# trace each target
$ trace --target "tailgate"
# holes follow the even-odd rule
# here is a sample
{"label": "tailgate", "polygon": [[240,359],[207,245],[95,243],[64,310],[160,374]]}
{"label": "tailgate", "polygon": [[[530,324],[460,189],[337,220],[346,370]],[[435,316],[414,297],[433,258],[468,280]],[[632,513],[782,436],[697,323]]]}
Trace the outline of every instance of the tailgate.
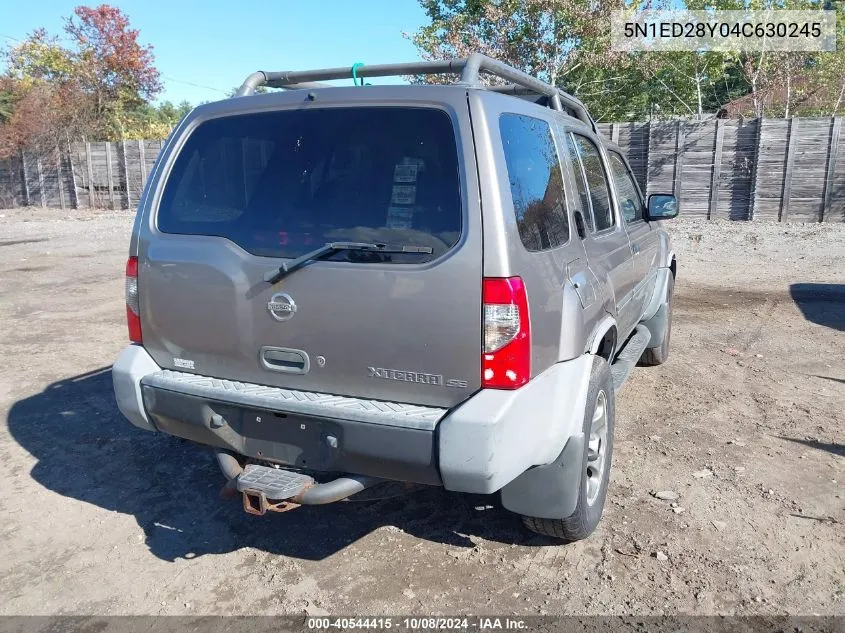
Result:
{"label": "tailgate", "polygon": [[[462,105],[416,106],[301,107],[212,118],[194,127],[179,153],[162,171],[169,174],[139,245],[139,291],[144,345],[161,367],[208,376],[292,389],[441,407],[454,406],[480,387],[481,301],[481,234],[477,196],[468,195],[467,174],[475,172],[465,94]],[[325,243],[347,241],[430,247],[432,253],[371,254],[344,250],[305,265],[272,285],[262,280],[267,272]]]}

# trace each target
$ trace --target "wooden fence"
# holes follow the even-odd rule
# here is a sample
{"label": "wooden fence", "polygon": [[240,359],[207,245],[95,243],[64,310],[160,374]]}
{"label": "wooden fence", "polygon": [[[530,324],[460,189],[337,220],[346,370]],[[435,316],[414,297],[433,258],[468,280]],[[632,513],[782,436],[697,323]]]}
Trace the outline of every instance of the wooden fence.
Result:
{"label": "wooden fence", "polygon": [[[600,124],[601,131],[625,150],[642,188],[649,193],[673,193],[679,197],[682,214],[687,217],[810,222],[845,222],[845,137],[842,118],[681,121]],[[9,160],[0,161],[0,209],[27,205],[63,208],[135,208],[144,183],[161,148],[162,141],[125,141],[109,143],[78,143],[41,154],[23,152]]]}
{"label": "wooden fence", "polygon": [[53,207],[63,209],[78,208],[131,209],[137,205],[147,177],[161,149],[163,141],[157,140],[75,143],[44,152],[22,152],[8,160],[0,161],[0,208],[27,206]]}
{"label": "wooden fence", "polygon": [[843,118],[811,118],[736,120],[678,121],[600,124],[601,131],[625,150],[642,189],[650,193],[673,193],[679,198],[681,213],[686,217],[808,222],[845,221],[845,136],[842,132]]}

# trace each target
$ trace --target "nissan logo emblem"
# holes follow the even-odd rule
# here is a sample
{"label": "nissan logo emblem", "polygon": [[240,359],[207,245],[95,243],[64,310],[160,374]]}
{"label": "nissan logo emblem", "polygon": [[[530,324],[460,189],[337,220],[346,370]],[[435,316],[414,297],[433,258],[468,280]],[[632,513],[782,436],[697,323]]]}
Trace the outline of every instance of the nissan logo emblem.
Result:
{"label": "nissan logo emblem", "polygon": [[287,321],[293,317],[297,309],[296,304],[289,294],[285,293],[277,293],[271,296],[268,302],[267,307],[272,317],[278,321]]}

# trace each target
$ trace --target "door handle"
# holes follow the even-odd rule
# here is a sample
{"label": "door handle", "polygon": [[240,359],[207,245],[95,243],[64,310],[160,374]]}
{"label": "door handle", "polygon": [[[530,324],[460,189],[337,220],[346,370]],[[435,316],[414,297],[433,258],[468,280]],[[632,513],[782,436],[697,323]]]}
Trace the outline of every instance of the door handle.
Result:
{"label": "door handle", "polygon": [[278,348],[265,346],[261,348],[261,362],[265,369],[284,373],[297,374],[307,374],[310,368],[309,358],[306,352],[300,350],[296,350],[284,348]]}
{"label": "door handle", "polygon": [[573,214],[575,222],[577,232],[581,240],[584,240],[586,237],[586,231],[583,217],[580,210],[575,210]]}

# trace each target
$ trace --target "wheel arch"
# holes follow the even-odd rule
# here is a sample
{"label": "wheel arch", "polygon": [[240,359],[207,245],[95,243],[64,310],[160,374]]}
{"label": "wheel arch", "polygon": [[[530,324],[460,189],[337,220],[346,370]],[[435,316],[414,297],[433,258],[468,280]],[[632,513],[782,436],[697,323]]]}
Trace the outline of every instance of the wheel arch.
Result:
{"label": "wheel arch", "polygon": [[594,329],[588,340],[588,345],[584,352],[594,355],[597,355],[602,357],[610,363],[615,353],[618,343],[618,331],[616,319],[608,313],[604,318],[600,320]]}

